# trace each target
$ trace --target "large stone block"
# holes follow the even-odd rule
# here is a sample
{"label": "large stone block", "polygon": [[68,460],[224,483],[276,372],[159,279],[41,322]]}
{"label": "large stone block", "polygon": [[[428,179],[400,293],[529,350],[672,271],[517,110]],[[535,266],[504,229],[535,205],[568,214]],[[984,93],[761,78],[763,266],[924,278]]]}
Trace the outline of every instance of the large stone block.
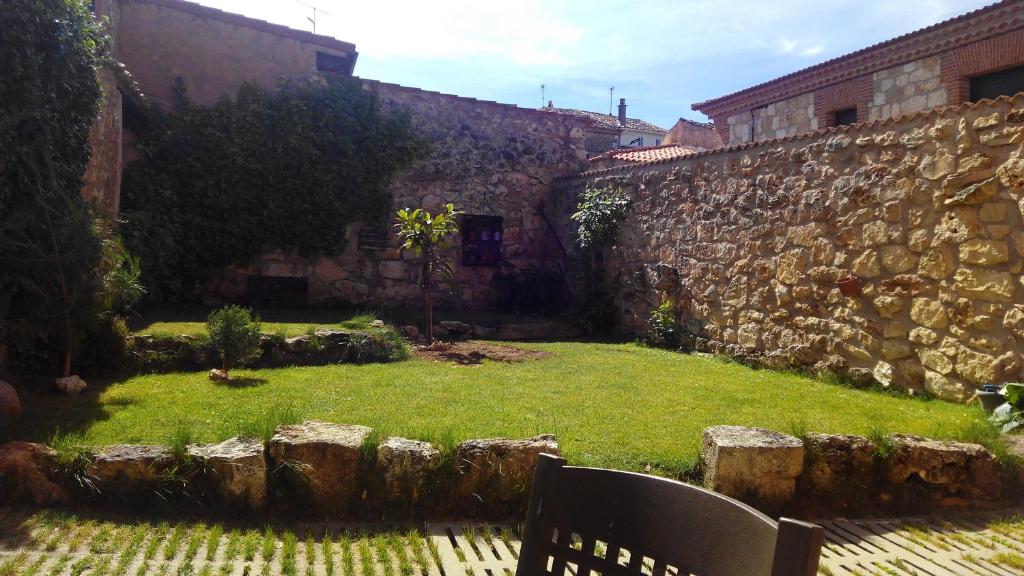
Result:
{"label": "large stone block", "polygon": [[45,506],[68,501],[68,494],[55,479],[55,451],[41,444],[16,441],[0,445],[0,504],[26,503]]}
{"label": "large stone block", "polygon": [[270,464],[273,468],[287,471],[287,479],[293,488],[308,500],[308,504],[333,512],[344,512],[359,487],[359,468],[363,444],[373,431],[369,427],[358,425],[344,425],[315,421],[308,421],[301,424],[278,427],[269,445]]}
{"label": "large stone block", "polygon": [[784,506],[793,498],[797,478],[803,469],[805,449],[802,441],[792,436],[769,430],[736,426],[716,426],[704,430],[701,455],[704,472],[704,483],[706,487],[726,495],[774,510]]}
{"label": "large stone block", "polygon": [[13,424],[20,416],[22,411],[22,407],[17,393],[13,386],[6,381],[0,380],[0,430],[5,426]]}
{"label": "large stone block", "polygon": [[809,492],[808,496],[816,500],[824,500],[845,505],[862,498],[864,491],[871,486],[873,479],[875,445],[869,439],[857,436],[826,434],[808,434],[805,439],[806,463],[801,479],[802,484]]}
{"label": "large stone block", "polygon": [[174,464],[174,458],[166,448],[160,446],[142,445],[110,445],[93,454],[86,470],[87,476],[91,478],[100,494],[130,495],[143,491],[148,491],[159,484]]}
{"label": "large stone block", "polygon": [[377,468],[383,483],[383,497],[389,500],[399,500],[413,503],[418,502],[423,494],[428,477],[438,466],[440,459],[440,452],[431,443],[396,437],[389,437],[377,447]]}
{"label": "large stone block", "polygon": [[253,510],[260,510],[265,507],[267,500],[268,467],[263,442],[258,439],[232,438],[218,444],[206,445],[193,445],[188,448],[189,455],[202,460],[212,489],[215,494],[233,504],[242,505]]}
{"label": "large stone block", "polygon": [[513,500],[528,494],[536,466],[538,455],[544,453],[556,455],[561,454],[554,434],[545,434],[522,440],[513,440],[502,438],[470,440],[460,443],[456,451],[456,460],[460,477],[456,491],[459,496],[475,495],[484,499],[493,498],[504,501]]}
{"label": "large stone block", "polygon": [[894,486],[904,485],[909,482],[916,482],[931,490],[934,498],[957,498],[991,500],[998,499],[1002,493],[1001,469],[994,455],[984,447],[976,444],[936,440],[907,435],[894,435],[892,439],[894,449],[888,463],[888,482]]}

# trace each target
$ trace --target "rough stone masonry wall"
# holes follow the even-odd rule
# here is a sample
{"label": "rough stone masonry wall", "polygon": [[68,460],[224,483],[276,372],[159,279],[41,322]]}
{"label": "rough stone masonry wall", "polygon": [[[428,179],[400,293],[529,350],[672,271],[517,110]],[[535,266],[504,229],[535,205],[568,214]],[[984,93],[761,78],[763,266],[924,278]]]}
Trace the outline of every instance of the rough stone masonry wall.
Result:
{"label": "rough stone masonry wall", "polygon": [[788,139],[706,153],[669,163],[592,172],[567,186],[569,190],[611,182],[623,187],[636,201],[606,268],[617,276],[618,302],[626,328],[642,331],[651,308],[670,298],[703,328],[697,344],[707,351],[757,359],[768,365],[808,367],[872,378],[885,385],[926,391],[947,399],[965,400],[980,384],[1020,380],[1024,347],[1024,218],[1024,94],[1014,98],[947,108]]}
{"label": "rough stone masonry wall", "polygon": [[874,73],[872,77],[873,91],[873,99],[868,105],[868,119],[873,120],[889,118],[903,114],[913,113],[947,104],[947,96],[946,87],[942,84],[941,75],[940,57],[933,56],[890,68]]}
{"label": "rough stone masonry wall", "polygon": [[802,133],[818,130],[818,120],[815,114],[813,93],[807,93],[778,102],[753,110],[753,136],[755,141],[792,136]]}
{"label": "rough stone masonry wall", "polygon": [[[498,306],[501,293],[497,276],[531,270],[553,270],[564,254],[538,209],[550,182],[556,177],[579,172],[586,164],[584,121],[570,116],[453,96],[365,80],[368,88],[377,92],[386,106],[399,107],[409,112],[416,132],[431,143],[431,155],[393,182],[394,208],[423,207],[434,213],[449,201],[466,214],[503,217],[502,267],[462,266],[460,237],[451,249],[455,271],[450,290],[439,291],[434,298],[441,305],[485,308]],[[364,250],[359,247],[359,224],[349,228],[347,245],[340,254],[311,261],[295,255],[277,253],[265,255],[257,265],[240,273],[308,277],[310,303],[337,301],[350,304],[395,305],[420,303],[418,284],[419,265],[413,254],[400,250],[390,219],[379,228],[388,234],[385,251]]]}

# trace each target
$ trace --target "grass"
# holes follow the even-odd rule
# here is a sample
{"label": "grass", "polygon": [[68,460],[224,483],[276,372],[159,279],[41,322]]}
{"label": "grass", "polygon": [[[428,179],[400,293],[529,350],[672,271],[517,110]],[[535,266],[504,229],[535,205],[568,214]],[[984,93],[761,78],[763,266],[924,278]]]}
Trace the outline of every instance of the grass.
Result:
{"label": "grass", "polygon": [[56,395],[29,395],[23,400],[33,417],[24,418],[20,438],[45,441],[54,429],[72,430],[83,443],[101,445],[124,442],[178,444],[186,428],[194,441],[216,441],[241,433],[266,438],[278,422],[312,419],[369,425],[381,433],[431,440],[446,445],[465,439],[501,436],[524,437],[547,432],[556,433],[563,452],[572,463],[626,469],[683,470],[698,453],[702,429],[717,424],[756,426],[784,431],[808,428],[815,432],[883,435],[896,432],[955,438],[977,429],[982,416],[977,408],[853,389],[789,373],[759,370],[703,356],[686,355],[629,344],[583,343],[518,344],[554,353],[550,358],[514,364],[489,362],[467,367],[414,359],[389,364],[343,365],[236,371],[260,384],[238,387],[210,382],[205,373],[148,374],[92,387],[74,399]]}
{"label": "grass", "polygon": [[[286,337],[305,335],[320,329],[335,329],[366,330],[371,328],[370,324],[378,317],[372,313],[360,313],[355,315],[351,312],[326,310],[273,310],[257,312],[261,319],[261,331],[270,334],[276,334]],[[145,319],[135,321],[130,327],[135,334],[146,334],[157,336],[190,335],[197,336],[206,334],[206,316],[209,311],[201,310],[180,312],[168,312],[160,311],[146,315]]]}

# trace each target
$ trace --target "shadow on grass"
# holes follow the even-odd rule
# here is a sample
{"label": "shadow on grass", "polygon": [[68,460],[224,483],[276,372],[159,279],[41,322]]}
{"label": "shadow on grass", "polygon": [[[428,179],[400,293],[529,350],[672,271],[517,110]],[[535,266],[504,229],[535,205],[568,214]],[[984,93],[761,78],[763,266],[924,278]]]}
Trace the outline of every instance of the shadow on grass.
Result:
{"label": "shadow on grass", "polygon": [[83,434],[96,423],[107,420],[116,412],[134,405],[137,401],[129,397],[107,398],[101,401],[101,397],[112,384],[122,381],[124,377],[95,377],[87,379],[88,387],[80,393],[69,395],[55,390],[50,379],[28,378],[15,383],[22,403],[23,411],[17,423],[7,428],[5,439],[39,442],[46,442],[56,433]]}
{"label": "shadow on grass", "polygon": [[256,387],[265,384],[269,381],[265,378],[247,377],[232,377],[228,380],[224,381],[215,381],[214,384],[218,386],[229,388],[243,388]]}

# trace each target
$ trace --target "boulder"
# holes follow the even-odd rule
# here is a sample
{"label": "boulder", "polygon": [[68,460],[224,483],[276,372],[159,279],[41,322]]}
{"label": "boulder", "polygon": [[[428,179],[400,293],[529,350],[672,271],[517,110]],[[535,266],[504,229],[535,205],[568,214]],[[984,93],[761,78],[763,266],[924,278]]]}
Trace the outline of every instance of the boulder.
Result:
{"label": "boulder", "polygon": [[456,460],[460,477],[456,491],[461,497],[474,495],[485,500],[492,498],[503,501],[514,500],[529,493],[539,453],[560,454],[554,434],[545,434],[522,440],[513,440],[502,438],[469,440],[459,444],[456,451]]}
{"label": "boulder", "polygon": [[220,497],[231,502],[244,505],[251,510],[260,510],[265,507],[267,499],[267,464],[263,442],[258,439],[232,438],[218,444],[189,446],[188,453],[192,456],[202,460],[212,489]]}
{"label": "boulder", "polygon": [[55,379],[55,385],[58,390],[67,394],[76,394],[87,388],[87,383],[77,375],[70,375],[72,376],[63,377]]}
{"label": "boulder", "polygon": [[54,481],[56,452],[45,445],[18,441],[13,441],[0,446],[0,504],[27,503],[43,506],[66,502],[69,496],[64,488]]}
{"label": "boulder", "polygon": [[130,494],[149,489],[160,482],[161,478],[174,465],[174,458],[165,447],[146,445],[110,445],[93,454],[85,474],[90,477],[101,494]]}
{"label": "boulder", "polygon": [[704,483],[707,488],[770,510],[778,510],[787,504],[795,494],[796,480],[803,468],[805,449],[802,441],[792,436],[769,430],[736,426],[715,426],[705,430],[703,434],[701,456],[704,472]]}
{"label": "boulder", "polygon": [[418,338],[420,334],[419,328],[414,325],[406,325],[401,327],[400,331],[406,338],[414,340]]}
{"label": "boulder", "polygon": [[342,425],[316,421],[308,421],[301,424],[278,427],[269,445],[270,465],[276,469],[283,466],[291,472],[290,479],[294,487],[300,490],[312,506],[335,512],[345,512],[350,500],[360,487],[358,475],[363,444],[373,431],[369,427],[358,425]]}
{"label": "boulder", "polygon": [[816,500],[824,500],[832,504],[847,505],[872,485],[874,460],[875,444],[866,438],[847,435],[811,433],[805,439],[805,467],[800,479],[802,484],[808,491],[808,496]]}
{"label": "boulder", "polygon": [[6,381],[0,380],[0,430],[4,425],[13,423],[21,416],[22,408],[19,397],[14,387]]}
{"label": "boulder", "polygon": [[211,381],[218,382],[224,382],[229,380],[229,373],[225,370],[214,368],[209,371],[208,376]]}
{"label": "boulder", "polygon": [[473,329],[472,325],[458,321],[446,321],[448,320],[439,322],[440,327],[454,334],[463,335],[472,335]]}
{"label": "boulder", "polygon": [[958,498],[988,500],[998,499],[1002,492],[1001,469],[994,455],[981,445],[930,439],[907,435],[893,435],[894,450],[888,461],[888,481],[893,486],[900,486],[912,481],[921,483],[932,491],[932,496],[939,498]]}
{"label": "boulder", "polygon": [[414,503],[420,501],[428,474],[437,467],[440,459],[440,452],[431,443],[396,437],[389,437],[377,447],[377,467],[383,481],[384,497],[390,500],[401,500]]}

